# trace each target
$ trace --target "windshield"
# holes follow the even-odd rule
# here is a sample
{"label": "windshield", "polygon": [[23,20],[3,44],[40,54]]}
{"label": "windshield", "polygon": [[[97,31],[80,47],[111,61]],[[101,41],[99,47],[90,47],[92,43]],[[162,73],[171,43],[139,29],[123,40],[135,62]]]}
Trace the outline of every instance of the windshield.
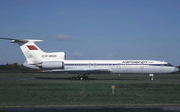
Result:
{"label": "windshield", "polygon": [[173,67],[173,65],[171,65],[169,62],[167,66],[172,66]]}

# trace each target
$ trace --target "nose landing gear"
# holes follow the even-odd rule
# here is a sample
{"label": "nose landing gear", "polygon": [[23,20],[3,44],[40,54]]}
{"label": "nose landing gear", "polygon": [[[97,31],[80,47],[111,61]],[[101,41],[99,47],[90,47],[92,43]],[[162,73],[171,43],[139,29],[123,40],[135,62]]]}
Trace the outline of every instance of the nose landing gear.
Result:
{"label": "nose landing gear", "polygon": [[154,74],[149,74],[149,76],[151,76],[150,80],[153,81],[154,79]]}

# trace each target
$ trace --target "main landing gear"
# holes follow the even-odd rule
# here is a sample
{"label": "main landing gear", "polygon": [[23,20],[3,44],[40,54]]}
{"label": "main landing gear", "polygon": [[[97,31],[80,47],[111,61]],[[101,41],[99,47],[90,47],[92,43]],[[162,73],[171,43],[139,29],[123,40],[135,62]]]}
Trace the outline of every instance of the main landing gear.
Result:
{"label": "main landing gear", "polygon": [[90,74],[85,74],[81,75],[81,74],[77,76],[73,76],[72,79],[73,80],[87,80],[88,79],[88,75]]}

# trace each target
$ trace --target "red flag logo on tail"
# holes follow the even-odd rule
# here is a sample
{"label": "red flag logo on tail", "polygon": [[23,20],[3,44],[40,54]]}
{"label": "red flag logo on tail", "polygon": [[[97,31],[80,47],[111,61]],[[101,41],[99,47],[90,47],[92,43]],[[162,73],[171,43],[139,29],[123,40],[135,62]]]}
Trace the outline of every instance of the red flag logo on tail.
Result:
{"label": "red flag logo on tail", "polygon": [[32,45],[28,45],[26,46],[30,49],[28,50],[38,50],[38,48],[36,46]]}

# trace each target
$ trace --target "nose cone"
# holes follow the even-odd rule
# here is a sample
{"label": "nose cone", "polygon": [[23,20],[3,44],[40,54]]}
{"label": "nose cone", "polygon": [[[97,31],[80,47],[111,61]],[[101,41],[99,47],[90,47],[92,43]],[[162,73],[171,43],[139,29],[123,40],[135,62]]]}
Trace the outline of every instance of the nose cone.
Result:
{"label": "nose cone", "polygon": [[176,67],[174,67],[174,72],[176,72],[180,70]]}

